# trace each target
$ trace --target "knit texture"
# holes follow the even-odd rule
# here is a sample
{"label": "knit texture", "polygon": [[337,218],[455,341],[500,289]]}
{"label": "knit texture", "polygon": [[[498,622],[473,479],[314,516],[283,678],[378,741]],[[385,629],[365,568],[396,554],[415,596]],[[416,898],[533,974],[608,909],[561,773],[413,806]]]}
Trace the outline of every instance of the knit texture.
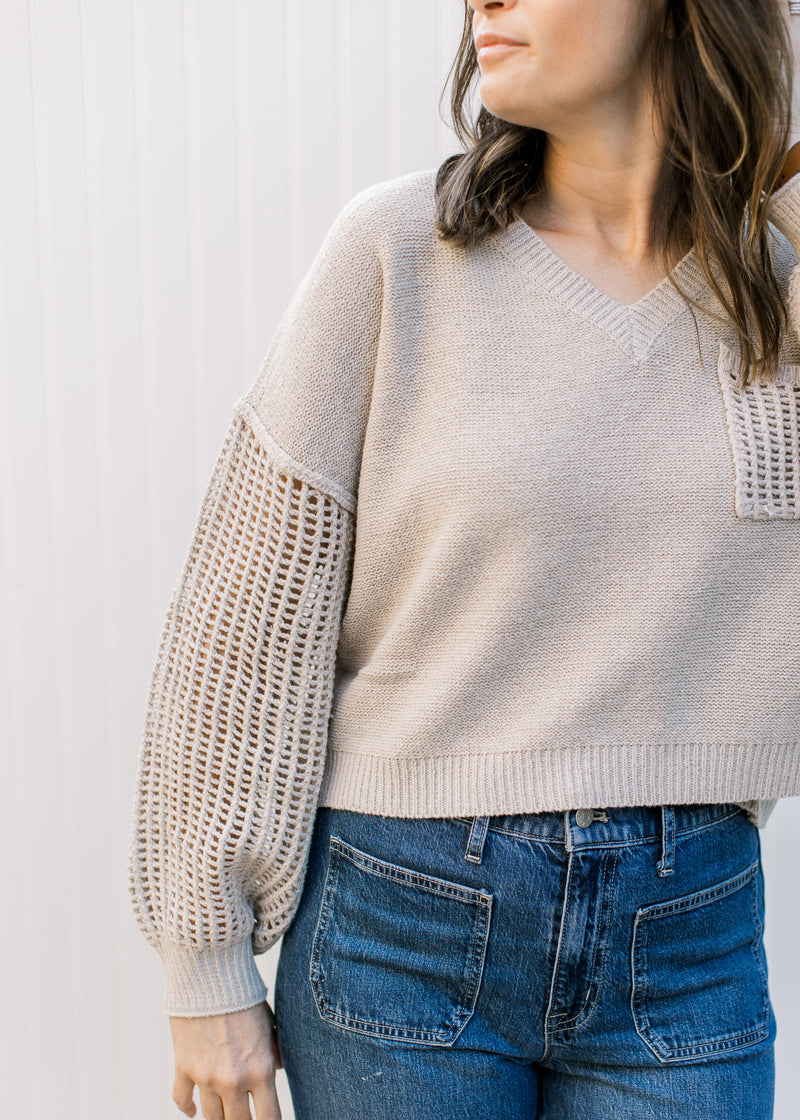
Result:
{"label": "knit texture", "polygon": [[800,429],[798,422],[800,411],[800,364],[786,363],[779,369],[777,379],[769,384],[757,383],[741,389],[738,384],[736,355],[721,343],[718,369],[734,456],[736,479],[736,516],[759,518],[800,518]]}
{"label": "knit texture", "polygon": [[169,606],[151,683],[137,795],[138,807],[130,859],[130,887],[138,923],[163,958],[168,980],[164,1011],[181,1015],[216,1013],[259,1002],[266,992],[252,956],[273,945],[290,920],[301,889],[324,759],[325,727],[329,714],[336,640],[352,538],[353,513],[315,485],[309,472],[294,470],[247,406],[238,405],[203,502],[188,557]]}
{"label": "knit texture", "polygon": [[278,940],[297,911],[317,806],[409,817],[508,814],[597,806],[736,801],[761,825],[779,797],[800,794],[800,615],[795,606],[800,554],[798,407],[800,356],[800,175],[770,198],[776,269],[792,313],[777,383],[738,389],[739,353],[733,329],[705,312],[721,312],[693,250],[674,269],[676,281],[701,304],[693,313],[667,279],[632,306],[618,304],[565,264],[521,218],[469,250],[437,238],[433,169],[370,186],[344,207],[291,300],[251,389],[238,401],[199,514],[184,567],[168,608],[150,686],[129,856],[130,889],[137,921],[165,964],[167,1013],[198,1016],[244,1008],[267,994],[253,958]]}

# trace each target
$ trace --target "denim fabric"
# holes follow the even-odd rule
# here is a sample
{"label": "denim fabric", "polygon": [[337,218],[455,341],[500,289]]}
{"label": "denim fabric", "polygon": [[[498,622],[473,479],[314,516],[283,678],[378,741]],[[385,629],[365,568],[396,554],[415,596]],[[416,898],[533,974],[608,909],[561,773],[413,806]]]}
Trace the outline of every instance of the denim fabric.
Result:
{"label": "denim fabric", "polygon": [[645,1117],[663,1120],[765,1120],[772,1116],[775,1030],[763,943],[764,896],[758,831],[732,803],[701,806],[615,808],[476,818],[406,819],[319,808],[300,907],[282,942],[274,997],[278,1036],[298,1120],[456,1120],[638,1120]]}

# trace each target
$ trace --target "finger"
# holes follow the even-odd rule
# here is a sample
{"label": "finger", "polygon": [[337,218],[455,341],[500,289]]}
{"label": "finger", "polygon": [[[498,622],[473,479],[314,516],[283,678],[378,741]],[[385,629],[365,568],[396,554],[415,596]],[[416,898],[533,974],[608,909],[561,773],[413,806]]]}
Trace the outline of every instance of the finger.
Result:
{"label": "finger", "polygon": [[196,1106],[193,1100],[194,1081],[184,1072],[176,1070],[173,1087],[172,1099],[180,1110],[190,1117],[194,1116],[196,1112]]}
{"label": "finger", "polygon": [[200,1103],[204,1120],[226,1120],[226,1115],[223,1109],[223,1101],[217,1093],[209,1089],[204,1089],[200,1088],[199,1093]]}
{"label": "finger", "polygon": [[261,1087],[252,1091],[256,1120],[281,1120],[281,1112],[274,1080],[270,1085]]}
{"label": "finger", "polygon": [[[219,1111],[206,1115],[205,1106],[203,1106],[204,1117],[208,1120],[245,1120],[252,1120],[252,1115],[250,1107],[250,1096],[247,1090],[230,1088],[222,1091],[220,1095],[209,1090],[209,1094],[218,1102]],[[203,1099],[201,1095],[201,1104]]]}

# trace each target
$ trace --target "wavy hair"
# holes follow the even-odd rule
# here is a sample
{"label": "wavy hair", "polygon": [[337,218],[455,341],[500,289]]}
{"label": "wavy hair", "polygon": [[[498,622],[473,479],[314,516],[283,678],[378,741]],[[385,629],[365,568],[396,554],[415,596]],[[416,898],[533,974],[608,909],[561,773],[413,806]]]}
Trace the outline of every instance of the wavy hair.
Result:
{"label": "wavy hair", "polygon": [[[717,319],[734,325],[739,337],[742,363],[741,384],[774,378],[787,315],[774,270],[765,210],[767,198],[778,182],[790,137],[794,55],[782,0],[646,0],[650,7],[643,64],[649,69],[657,117],[666,141],[652,206],[650,241],[672,284],[689,304],[701,307],[674,281],[670,260],[687,244],[694,245],[703,270],[724,311]],[[447,158],[438,169],[436,180],[437,230],[441,238],[468,247],[519,217],[525,200],[542,189],[546,132],[499,119],[481,104],[473,123],[468,106],[473,79],[479,71],[472,31],[472,6],[464,0],[464,29],[457,54],[446,79],[443,98],[452,79],[450,106],[453,128],[465,150]],[[724,281],[720,286],[708,260],[715,257]]]}

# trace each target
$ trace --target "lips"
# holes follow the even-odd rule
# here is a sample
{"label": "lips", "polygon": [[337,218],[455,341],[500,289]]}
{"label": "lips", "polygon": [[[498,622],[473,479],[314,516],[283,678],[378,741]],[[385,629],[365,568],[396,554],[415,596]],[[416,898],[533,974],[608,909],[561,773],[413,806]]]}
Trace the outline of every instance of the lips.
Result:
{"label": "lips", "polygon": [[476,37],[475,42],[475,47],[478,52],[484,47],[495,45],[516,46],[522,46],[526,44],[511,38],[495,34],[483,33]]}

